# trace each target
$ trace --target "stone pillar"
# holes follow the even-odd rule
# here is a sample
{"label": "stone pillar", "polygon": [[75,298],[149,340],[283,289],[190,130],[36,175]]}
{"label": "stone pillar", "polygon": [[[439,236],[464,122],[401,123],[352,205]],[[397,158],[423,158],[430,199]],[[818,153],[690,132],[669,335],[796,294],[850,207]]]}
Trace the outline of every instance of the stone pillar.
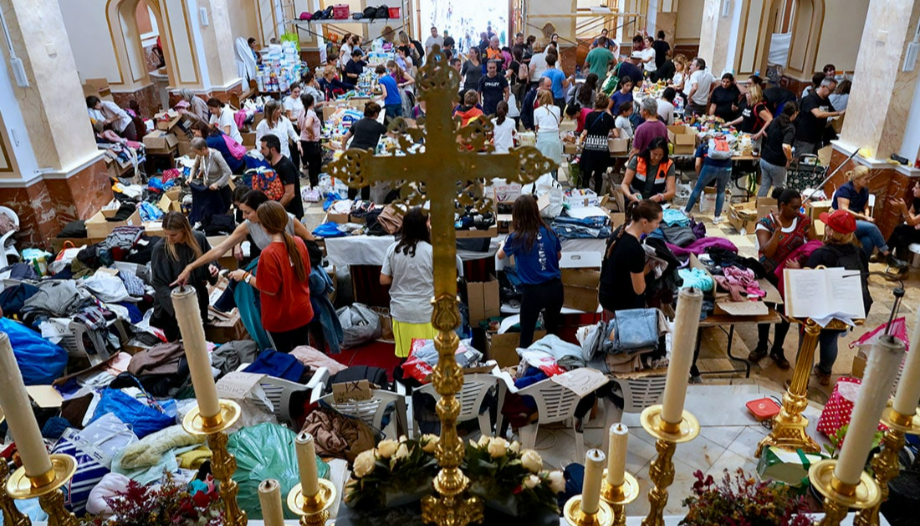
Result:
{"label": "stone pillar", "polygon": [[911,149],[909,145],[913,140],[908,132],[909,116],[917,113],[912,112],[920,69],[920,62],[914,65],[913,72],[902,71],[908,44],[913,41],[920,17],[920,3],[910,0],[871,0],[861,40],[854,78],[840,139],[835,142],[831,162],[831,169],[839,167],[853,150],[864,149],[871,157],[851,161],[826,186],[825,193],[829,195],[845,181],[844,173],[857,162],[869,166],[873,175],[870,189],[876,197],[875,218],[882,232],[887,236],[900,220],[888,204],[889,197],[906,197],[909,177],[918,175],[918,171],[905,167],[895,167],[885,162],[894,153]]}
{"label": "stone pillar", "polygon": [[[726,71],[735,71],[734,59],[740,32],[739,27],[743,4],[748,0],[705,0],[701,25],[699,56],[706,60],[707,67],[712,75],[718,78]],[[723,8],[726,3],[730,3],[726,16],[723,16]]]}
{"label": "stone pillar", "polygon": [[22,60],[29,87],[19,87],[15,81],[8,49],[2,45],[4,74],[0,78],[3,92],[13,94],[1,102],[4,109],[2,141],[11,143],[3,152],[10,155],[11,170],[0,175],[4,195],[3,204],[14,209],[20,217],[22,245],[44,245],[66,222],[91,216],[112,197],[104,161],[96,146],[73,56],[57,0],[0,0],[16,57]]}

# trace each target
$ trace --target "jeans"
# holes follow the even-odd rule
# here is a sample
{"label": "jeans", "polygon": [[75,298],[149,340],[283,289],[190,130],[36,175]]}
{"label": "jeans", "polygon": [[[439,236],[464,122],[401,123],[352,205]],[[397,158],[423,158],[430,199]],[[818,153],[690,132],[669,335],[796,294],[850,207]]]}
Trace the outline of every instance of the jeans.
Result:
{"label": "jeans", "polygon": [[311,187],[315,187],[318,183],[318,178],[322,168],[322,158],[323,152],[319,142],[311,141],[305,141],[301,140],[301,144],[303,151],[303,155],[302,162],[308,169],[309,178]]}
{"label": "jeans", "polygon": [[385,114],[388,121],[397,117],[402,117],[402,103],[397,104],[388,104],[384,106]]}
{"label": "jeans", "polygon": [[704,163],[702,169],[684,211],[689,213],[703,192],[703,189],[715,180],[717,191],[715,211],[715,216],[721,216],[722,209],[724,204],[726,186],[730,179],[732,171],[731,167],[713,167]]}
{"label": "jeans", "polygon": [[833,366],[838,354],[838,338],[847,331],[826,330],[822,330],[818,338],[820,347],[819,352],[819,358],[818,369],[825,374],[831,374]]}
{"label": "jeans", "polygon": [[519,348],[528,348],[533,342],[533,337],[539,313],[544,310],[544,325],[547,333],[554,333],[559,322],[564,298],[564,290],[560,277],[540,284],[524,284],[521,303],[520,320],[521,334]]}
{"label": "jeans", "polygon": [[879,229],[875,224],[868,221],[861,220],[857,220],[856,223],[857,228],[855,232],[855,236],[861,243],[864,251],[868,257],[871,257],[876,248],[883,254],[888,252],[889,248]]}
{"label": "jeans", "polygon": [[786,166],[778,166],[761,159],[760,166],[762,174],[761,184],[756,197],[767,197],[771,187],[779,188],[784,187],[787,173]]}

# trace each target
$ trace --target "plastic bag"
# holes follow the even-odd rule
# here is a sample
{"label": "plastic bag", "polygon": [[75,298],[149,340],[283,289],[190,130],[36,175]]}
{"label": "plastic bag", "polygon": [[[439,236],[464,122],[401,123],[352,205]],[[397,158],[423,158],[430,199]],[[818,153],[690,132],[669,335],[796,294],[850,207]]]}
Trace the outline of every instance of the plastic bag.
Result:
{"label": "plastic bag", "polygon": [[[439,360],[439,354],[434,345],[434,340],[424,339],[413,339],[409,356],[406,362],[402,364],[405,375],[413,378],[423,383],[428,383],[429,377]],[[455,356],[458,365],[462,368],[476,367],[482,360],[482,353],[465,345],[466,342],[460,342],[456,351]]]}
{"label": "plastic bag", "polygon": [[84,440],[72,440],[79,433],[76,429],[68,428],[53,449],[52,453],[69,455],[75,458],[77,463],[77,470],[64,493],[65,497],[64,503],[67,508],[77,514],[82,515],[91,491],[110,470],[102,462],[102,458],[98,451]]}
{"label": "plastic bag", "polygon": [[[849,344],[850,349],[858,347],[861,349],[866,345],[866,351],[871,351],[871,348],[880,337],[885,334],[889,324],[886,322],[870,332],[866,333],[858,339]],[[905,317],[899,317],[891,322],[891,334],[904,343],[906,352],[909,352],[910,341],[908,336]]]}
{"label": "plastic bag", "polygon": [[342,326],[343,332],[343,339],[341,345],[343,349],[354,347],[368,341],[376,339],[380,337],[382,333],[379,317],[376,313],[363,304],[355,303],[352,305],[338,309],[336,313]]}
{"label": "plastic bag", "polygon": [[105,467],[110,468],[113,460],[127,447],[139,441],[129,425],[123,423],[115,414],[106,414],[88,425],[81,431],[74,429],[67,429],[63,435],[86,450],[92,450],[99,463]]}
{"label": "plastic bag", "polygon": [[317,187],[321,196],[334,195],[335,199],[346,199],[348,194],[348,186],[340,179],[334,179],[327,174],[321,174]]}
{"label": "plastic bag", "polygon": [[142,438],[157,431],[176,424],[177,408],[174,400],[168,400],[160,402],[163,412],[140,401],[117,389],[105,389],[102,393],[101,399],[95,409],[92,421],[96,421],[109,413],[113,413],[123,422],[131,426],[138,438]]}
{"label": "plastic bag", "polygon": [[[239,485],[238,502],[241,508],[247,512],[250,520],[262,519],[262,510],[258,495],[258,487],[262,480],[275,479],[279,481],[282,495],[286,496],[294,486],[300,482],[298,464],[294,442],[296,435],[293,431],[276,424],[266,423],[252,427],[244,428],[230,436],[227,448],[235,457],[238,466],[232,478]],[[329,466],[317,457],[318,472],[319,478],[328,478]],[[285,519],[293,520],[298,518],[284,505]]]}
{"label": "plastic bag", "polygon": [[50,342],[37,333],[16,322],[4,317],[0,317],[0,332],[7,333],[25,385],[48,385],[61,376],[68,361],[67,351],[57,345]]}
{"label": "plastic bag", "polygon": [[559,366],[555,358],[546,352],[540,351],[534,351],[518,348],[517,352],[521,359],[519,370],[523,371],[530,367],[538,368],[548,376],[550,377],[562,374],[567,372]]}

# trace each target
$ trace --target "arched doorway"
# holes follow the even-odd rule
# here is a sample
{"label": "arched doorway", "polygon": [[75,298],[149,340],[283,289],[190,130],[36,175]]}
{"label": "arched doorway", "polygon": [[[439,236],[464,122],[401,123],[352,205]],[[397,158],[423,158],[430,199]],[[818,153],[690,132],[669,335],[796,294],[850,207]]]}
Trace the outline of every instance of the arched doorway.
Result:
{"label": "arched doorway", "polygon": [[816,68],[816,59],[824,20],[825,10],[824,0],[772,0],[766,15],[761,23],[760,41],[764,43],[758,64],[760,71],[766,71],[770,52],[770,47],[774,33],[791,33],[784,75],[809,81]]}

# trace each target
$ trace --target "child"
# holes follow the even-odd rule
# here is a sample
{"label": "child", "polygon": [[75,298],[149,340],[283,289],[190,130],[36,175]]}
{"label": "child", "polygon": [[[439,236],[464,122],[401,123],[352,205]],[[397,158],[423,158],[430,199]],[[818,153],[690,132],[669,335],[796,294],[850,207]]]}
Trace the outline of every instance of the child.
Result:
{"label": "child", "polygon": [[633,111],[633,102],[631,101],[621,102],[617,110],[616,125],[614,132],[617,138],[632,139],[634,134],[633,128],[629,118]]}
{"label": "child", "polygon": [[461,125],[465,126],[471,121],[483,115],[483,111],[479,106],[479,97],[477,92],[471,90],[466,92],[463,98],[464,104],[455,109],[454,116],[461,116]]}

